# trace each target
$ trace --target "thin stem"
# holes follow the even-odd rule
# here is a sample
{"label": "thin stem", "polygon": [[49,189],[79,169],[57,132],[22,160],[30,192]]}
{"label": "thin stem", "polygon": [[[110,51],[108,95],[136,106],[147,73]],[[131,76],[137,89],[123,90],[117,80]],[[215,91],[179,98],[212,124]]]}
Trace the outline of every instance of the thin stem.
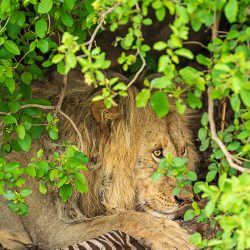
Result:
{"label": "thin stem", "polygon": [[61,92],[60,97],[55,110],[54,116],[56,116],[59,110],[60,110],[64,99],[67,86],[67,75],[64,75],[63,80],[63,86]]}
{"label": "thin stem", "polygon": [[207,49],[209,48],[200,42],[196,41],[184,41],[183,44],[187,44],[187,45],[191,44],[192,45],[193,44],[198,45],[206,49]]}
{"label": "thin stem", "polygon": [[127,88],[131,87],[132,84],[133,86],[133,84],[138,78],[144,69],[146,65],[146,62],[144,58],[140,53],[139,51],[139,55],[142,61],[142,64],[140,68],[135,75],[132,80],[128,83]]}
{"label": "thin stem", "polygon": [[10,16],[9,16],[6,21],[4,25],[0,31],[0,33],[3,32],[7,25],[10,19]]}

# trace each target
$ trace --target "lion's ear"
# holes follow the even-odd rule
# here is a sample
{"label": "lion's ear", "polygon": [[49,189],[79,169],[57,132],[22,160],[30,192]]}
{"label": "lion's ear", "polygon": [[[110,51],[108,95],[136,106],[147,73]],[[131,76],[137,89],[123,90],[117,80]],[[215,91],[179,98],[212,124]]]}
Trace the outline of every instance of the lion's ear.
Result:
{"label": "lion's ear", "polygon": [[109,109],[105,107],[105,105],[103,101],[93,102],[91,109],[92,109],[92,113],[95,119],[98,123],[102,123],[104,121],[112,120],[118,117],[119,115],[118,107],[117,106],[109,108]]}

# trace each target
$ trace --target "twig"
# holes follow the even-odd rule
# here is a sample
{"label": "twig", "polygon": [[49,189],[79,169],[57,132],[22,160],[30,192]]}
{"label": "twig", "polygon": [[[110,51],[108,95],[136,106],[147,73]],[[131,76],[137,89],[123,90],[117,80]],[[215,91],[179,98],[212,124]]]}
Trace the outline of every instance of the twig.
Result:
{"label": "twig", "polygon": [[190,45],[195,44],[200,46],[206,49],[208,49],[208,47],[202,43],[197,41],[186,41],[182,43],[185,44],[189,45],[190,43]]}
{"label": "twig", "polygon": [[47,12],[48,20],[48,27],[46,35],[48,35],[50,30],[51,22],[49,14]]}
{"label": "twig", "polygon": [[11,16],[9,16],[6,21],[3,27],[1,28],[0,33],[5,29],[9,21]]}
{"label": "twig", "polygon": [[142,64],[140,68],[135,75],[132,80],[128,83],[127,88],[128,89],[138,78],[144,69],[146,65],[146,62],[144,58],[139,51],[139,55],[142,61]]}
{"label": "twig", "polygon": [[[217,144],[220,148],[224,154],[230,166],[231,167],[241,172],[243,172],[250,173],[250,170],[240,166],[241,165],[237,165],[243,163],[237,159],[232,155],[229,153],[226,147],[223,143],[218,137],[216,131],[216,129],[213,115],[214,113],[214,104],[212,99],[210,95],[211,91],[211,87],[209,87],[208,90],[208,115],[210,127],[211,137]],[[239,163],[237,164],[235,162]]]}
{"label": "twig", "polygon": [[227,104],[225,98],[223,98],[222,107],[221,123],[221,131],[223,132],[224,131],[225,123],[225,119]]}
{"label": "twig", "polygon": [[218,37],[218,30],[220,21],[221,13],[215,13],[215,18],[214,23],[212,29],[212,39],[214,39]]}
{"label": "twig", "polygon": [[[214,140],[220,148],[225,156],[230,166],[231,167],[241,172],[243,172],[250,173],[250,170],[245,168],[239,165],[242,165],[242,161],[241,161],[230,154],[223,142],[218,138],[214,119],[214,103],[212,99],[210,94],[212,90],[212,87],[209,87],[207,91],[208,97],[208,116],[210,127],[210,131],[212,140]],[[217,38],[218,34],[218,30],[220,21],[220,13],[217,13],[215,17],[214,26],[213,24],[212,33],[212,39],[213,39]]]}
{"label": "twig", "polygon": [[[74,129],[77,134],[80,146],[80,151],[84,152],[83,151],[84,147],[83,146],[83,139],[81,134],[79,130],[74,122],[67,114],[60,110],[58,110],[58,113],[67,119]],[[55,110],[57,106],[47,106],[36,104],[29,104],[21,106],[19,110],[20,110],[28,108],[38,108],[44,110]],[[0,115],[9,115],[12,113],[8,112],[0,112]]]}
{"label": "twig", "polygon": [[119,3],[116,4],[112,7],[108,9],[106,10],[108,11],[103,12],[101,15],[101,17],[99,23],[96,27],[89,41],[84,44],[87,45],[88,45],[88,50],[90,51],[92,47],[94,40],[99,30],[103,24],[105,20],[105,17],[110,13],[121,4]]}
{"label": "twig", "polygon": [[67,75],[64,75],[63,80],[63,86],[61,92],[60,97],[55,110],[54,115],[55,117],[60,109],[61,111],[61,107],[64,99],[67,86]]}
{"label": "twig", "polygon": [[21,62],[23,60],[24,60],[27,55],[31,52],[33,51],[28,50],[30,51],[27,51],[24,55],[17,63],[13,68],[14,69],[16,69]]}

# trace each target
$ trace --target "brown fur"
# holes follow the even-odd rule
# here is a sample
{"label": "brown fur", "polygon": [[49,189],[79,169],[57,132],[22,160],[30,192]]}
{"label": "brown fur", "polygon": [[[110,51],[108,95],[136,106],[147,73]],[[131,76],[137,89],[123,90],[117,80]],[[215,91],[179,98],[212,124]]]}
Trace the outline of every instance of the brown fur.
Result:
{"label": "brown fur", "polygon": [[[194,169],[196,155],[192,145],[191,135],[188,126],[189,121],[187,116],[183,117],[177,114],[173,107],[171,113],[164,119],[158,119],[149,106],[140,110],[135,107],[135,97],[138,91],[136,88],[130,88],[128,97],[119,99],[117,108],[109,110],[99,103],[92,104],[91,100],[96,91],[87,86],[80,90],[76,89],[70,90],[65,97],[62,109],[75,121],[84,138],[84,151],[90,158],[89,170],[86,176],[89,184],[89,193],[85,195],[75,195],[74,199],[65,207],[60,205],[57,212],[53,197],[44,197],[34,190],[33,197],[29,199],[30,212],[29,216],[21,221],[33,242],[42,245],[44,249],[50,249],[90,238],[115,229],[123,231],[138,239],[143,239],[154,249],[170,249],[175,246],[179,249],[191,249],[182,231],[175,223],[162,218],[174,218],[192,197],[189,187],[181,193],[178,198],[183,200],[182,204],[178,203],[172,193],[176,181],[171,177],[164,177],[154,185],[151,181],[151,175],[157,168],[158,163],[152,156],[153,150],[162,147],[165,156],[168,151],[179,157],[186,147],[189,160],[188,168]],[[106,215],[91,222],[84,222],[77,225],[66,225],[56,217],[59,212],[64,220],[72,210],[77,218],[82,218]],[[61,141],[68,140],[77,143],[77,135],[68,122],[61,119]],[[18,228],[12,231],[3,220],[0,224],[0,229],[9,230],[14,233],[23,230]],[[124,212],[131,210],[145,211],[148,213],[134,212]],[[74,79],[70,79],[69,84],[75,84]],[[165,225],[174,225],[172,230]],[[67,233],[67,238],[63,237],[63,232]],[[23,162],[27,161],[22,157]],[[157,219],[153,217],[163,217]]]}

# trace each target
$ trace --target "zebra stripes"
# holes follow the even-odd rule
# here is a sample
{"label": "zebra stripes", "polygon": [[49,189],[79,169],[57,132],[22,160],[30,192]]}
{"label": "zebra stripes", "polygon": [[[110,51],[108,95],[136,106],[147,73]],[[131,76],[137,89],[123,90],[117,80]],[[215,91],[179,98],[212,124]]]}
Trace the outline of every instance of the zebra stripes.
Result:
{"label": "zebra stripes", "polygon": [[115,230],[101,236],[76,244],[61,248],[56,250],[146,250],[149,248],[147,248],[142,245],[135,239],[129,235],[117,230]]}

